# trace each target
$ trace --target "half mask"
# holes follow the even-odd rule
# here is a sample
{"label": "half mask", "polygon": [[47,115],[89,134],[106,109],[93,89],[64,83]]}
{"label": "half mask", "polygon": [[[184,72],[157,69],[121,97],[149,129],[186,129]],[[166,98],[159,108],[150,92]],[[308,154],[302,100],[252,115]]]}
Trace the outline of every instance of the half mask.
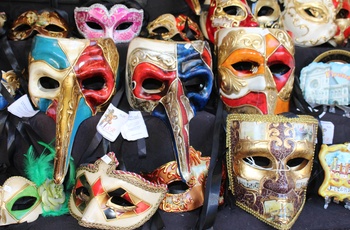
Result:
{"label": "half mask", "polygon": [[227,154],[227,167],[229,178],[229,188],[235,197],[236,205],[253,215],[262,221],[278,229],[290,229],[298,217],[303,208],[305,202],[307,185],[310,177],[313,163],[315,142],[317,131],[318,121],[311,116],[301,115],[294,117],[287,117],[280,115],[234,114],[229,114],[227,120],[227,146],[229,150]]}
{"label": "half mask", "polygon": [[218,31],[216,47],[218,56],[218,71],[220,90],[220,96],[228,112],[232,113],[269,114],[276,114],[289,111],[289,105],[290,95],[293,87],[295,63],[294,56],[294,45],[292,39],[286,31],[279,29],[255,28],[227,28]]}
{"label": "half mask", "polygon": [[68,160],[70,157],[75,135],[80,124],[86,119],[105,109],[116,90],[116,82],[118,73],[119,55],[114,43],[111,38],[94,40],[80,39],[54,38],[38,35],[34,39],[30,55],[29,64],[29,80],[28,88],[33,104],[39,109],[51,117],[56,121],[56,156],[54,166],[54,179],[55,183],[62,183],[68,169]]}
{"label": "half mask", "polygon": [[141,30],[143,24],[143,20],[144,14],[143,10],[139,10],[134,8],[129,8],[122,4],[114,4],[109,11],[103,4],[96,3],[88,7],[76,7],[74,10],[74,16],[76,25],[78,30],[84,37],[89,39],[98,38],[109,38],[113,39],[114,43],[127,43],[131,41],[134,37],[138,36]]}
{"label": "half mask", "polygon": [[32,11],[27,11],[23,13],[14,21],[10,30],[9,31],[9,39],[17,41],[20,40],[24,40],[32,36],[35,32],[46,36],[60,38],[68,36],[69,28],[67,21],[64,18],[54,11],[48,11],[46,10],[42,11],[30,10]]}
{"label": "half mask", "polygon": [[139,175],[131,172],[115,170],[119,163],[114,154],[111,152],[99,159],[94,164],[82,165],[76,170],[76,184],[72,191],[70,198],[69,207],[71,215],[78,220],[80,225],[91,228],[108,229],[135,229],[139,227],[152,217],[157,210],[160,203],[167,189],[165,185],[157,185],[146,180]]}
{"label": "half mask", "polygon": [[260,27],[267,28],[278,28],[278,29],[283,27],[280,15],[281,15],[281,6],[279,2],[279,0],[247,0],[247,2],[250,7],[252,13],[257,20],[259,24]]}
{"label": "half mask", "polygon": [[348,0],[344,0],[340,1],[336,0],[333,0],[337,13],[336,17],[335,22],[337,26],[337,31],[335,35],[330,41],[331,44],[335,46],[344,46],[348,43],[348,39],[350,35],[350,1]]}
{"label": "half mask", "polygon": [[284,0],[284,9],[282,13],[282,19],[283,25],[285,30],[290,31],[293,35],[293,39],[296,46],[306,47],[310,47],[317,46],[323,44],[327,42],[332,38],[333,38],[337,31],[337,27],[335,22],[336,16],[336,9],[334,4],[332,0],[310,0],[306,1],[296,0]]}
{"label": "half mask", "polygon": [[[20,83],[18,78],[14,71],[11,70],[6,72],[5,71],[1,71],[2,73],[1,81],[2,87],[6,87],[4,88],[8,91],[9,95],[15,99],[19,96],[19,91],[18,91],[20,87]],[[5,109],[8,105],[9,103],[4,96],[0,93],[0,110],[1,110]]]}
{"label": "half mask", "polygon": [[203,40],[204,38],[198,24],[189,17],[183,14],[181,14],[175,17],[174,15],[170,14],[161,15],[153,21],[149,23],[147,27],[149,35],[147,37],[162,40],[186,41],[197,40]]}
{"label": "half mask", "polygon": [[257,20],[251,11],[249,6],[245,0],[211,0],[210,5],[208,11],[202,13],[200,17],[200,26],[202,31],[204,35],[211,43],[215,43],[215,32],[222,28],[241,27],[258,27],[259,25]]}
{"label": "half mask", "polygon": [[165,41],[143,38],[135,38],[130,42],[127,55],[126,78],[126,92],[129,103],[133,108],[151,113],[155,116],[160,118],[167,124],[173,135],[174,150],[180,174],[184,181],[188,182],[191,177],[191,169],[189,149],[190,145],[189,140],[189,122],[198,110],[203,109],[209,99],[213,84],[212,61],[210,49],[208,43],[200,40],[189,42],[175,42]]}

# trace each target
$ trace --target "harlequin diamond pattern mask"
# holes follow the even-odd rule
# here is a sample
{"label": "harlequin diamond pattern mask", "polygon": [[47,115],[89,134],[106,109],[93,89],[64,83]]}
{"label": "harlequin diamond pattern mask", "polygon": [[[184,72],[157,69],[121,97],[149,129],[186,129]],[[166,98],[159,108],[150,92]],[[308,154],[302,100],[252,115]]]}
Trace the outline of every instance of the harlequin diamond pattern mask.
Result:
{"label": "harlequin diamond pattern mask", "polygon": [[80,39],[54,38],[38,35],[34,39],[29,62],[29,82],[28,87],[31,98],[35,106],[56,120],[56,155],[54,167],[54,177],[55,183],[62,183],[66,174],[73,144],[75,135],[81,122],[90,117],[103,110],[108,103],[115,92],[119,61],[119,55],[114,43],[111,38],[94,40]]}
{"label": "harlequin diamond pattern mask", "polygon": [[189,147],[189,123],[191,119],[197,111],[203,109],[207,103],[212,89],[213,81],[213,74],[211,68],[211,54],[207,41],[178,42],[162,41],[143,38],[136,38],[131,41],[128,49],[126,73],[126,84],[127,96],[129,103],[133,108],[148,112],[162,119],[172,131],[173,140],[177,161],[181,176],[187,182],[190,178],[191,170],[190,166]]}
{"label": "harlequin diamond pattern mask", "polygon": [[289,111],[289,102],[294,80],[294,71],[295,67],[294,52],[294,45],[292,40],[288,33],[280,29],[254,28],[226,28],[217,32],[218,71],[220,91],[220,96],[227,109],[230,113],[273,114],[277,114]]}
{"label": "harlequin diamond pattern mask", "polygon": [[112,38],[115,43],[126,43],[131,41],[134,37],[138,36],[141,30],[143,21],[143,10],[140,10],[126,7],[125,5],[119,4],[114,5],[109,11],[104,5],[97,3],[87,7],[75,7],[74,14],[75,22],[79,31],[84,37],[89,39],[106,37]]}
{"label": "harlequin diamond pattern mask", "polygon": [[114,154],[111,152],[99,159],[93,164],[79,166],[76,172],[76,184],[72,191],[70,198],[69,205],[70,213],[78,220],[80,225],[91,228],[110,229],[135,229],[144,224],[156,212],[161,201],[167,189],[165,185],[156,185],[146,180],[139,175],[131,172],[115,170],[119,163]]}
{"label": "harlequin diamond pattern mask", "polygon": [[314,118],[310,116],[302,115],[290,118],[279,115],[237,114],[230,114],[227,119],[227,146],[229,150],[227,154],[227,167],[229,178],[229,188],[235,196],[236,205],[268,224],[278,229],[290,229],[298,217],[305,203],[306,192],[308,181],[310,177],[314,154],[315,141],[318,121]]}

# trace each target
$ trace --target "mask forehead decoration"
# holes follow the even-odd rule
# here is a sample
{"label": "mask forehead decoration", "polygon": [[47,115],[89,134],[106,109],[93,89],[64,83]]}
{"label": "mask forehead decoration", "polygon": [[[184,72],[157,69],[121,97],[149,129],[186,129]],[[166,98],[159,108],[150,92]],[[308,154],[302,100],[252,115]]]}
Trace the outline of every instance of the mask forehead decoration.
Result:
{"label": "mask forehead decoration", "polygon": [[332,45],[337,46],[344,46],[348,43],[348,39],[350,35],[350,1],[348,0],[343,0],[341,1],[337,0],[333,0],[333,3],[335,6],[337,14],[336,15],[335,23],[337,27],[337,31],[334,37],[329,41]]}
{"label": "mask forehead decoration", "polygon": [[290,31],[293,35],[293,39],[296,46],[306,47],[310,47],[320,45],[325,43],[329,41],[336,34],[337,28],[335,23],[336,15],[336,10],[335,6],[331,0],[304,1],[296,0],[285,0],[284,3],[284,9],[282,13],[282,20],[285,30]]}
{"label": "mask forehead decoration", "polygon": [[131,172],[115,170],[119,163],[114,154],[111,152],[98,160],[93,164],[79,166],[76,172],[76,184],[72,191],[70,198],[69,207],[70,212],[78,221],[81,226],[105,229],[135,229],[142,225],[154,215],[167,189],[165,185],[157,185],[146,180],[139,175]]}
{"label": "mask forehead decoration", "polygon": [[144,14],[143,10],[139,10],[134,8],[129,8],[122,4],[117,4],[113,5],[109,12],[105,5],[97,3],[87,7],[75,7],[74,14],[75,22],[79,31],[84,37],[89,39],[96,38],[108,37],[112,39],[116,43],[126,43],[130,42],[133,38],[139,35],[143,24],[143,20]]}
{"label": "mask forehead decoration", "polygon": [[229,188],[236,197],[236,205],[268,224],[278,229],[290,229],[298,217],[305,203],[306,191],[311,172],[313,162],[315,142],[318,122],[315,118],[305,115],[301,115],[293,117],[286,117],[279,115],[237,114],[230,114],[227,119],[227,146],[229,150],[227,154],[227,166],[229,178]]}
{"label": "mask forehead decoration", "polygon": [[41,199],[38,193],[36,185],[32,182],[26,178],[17,176],[9,177],[0,188],[0,199],[1,207],[0,226],[2,226],[27,222],[32,222],[36,220],[42,212],[41,203]]}
{"label": "mask forehead decoration", "polygon": [[276,114],[289,111],[289,100],[293,85],[295,64],[294,55],[294,46],[291,38],[288,33],[280,29],[252,28],[228,28],[219,30],[217,36],[218,72],[220,88],[220,96],[225,105],[227,110],[231,113],[247,113],[270,114]]}
{"label": "mask forehead decoration", "polygon": [[68,24],[64,18],[57,13],[53,11],[45,11],[39,12],[34,10],[32,11],[27,11],[21,14],[13,23],[11,28],[9,32],[9,38],[12,40],[24,40],[28,38],[36,32],[43,35],[53,37],[62,38],[68,36],[69,28]]}
{"label": "mask forehead decoration", "polygon": [[81,39],[53,38],[38,35],[34,38],[29,63],[29,82],[28,87],[31,98],[35,106],[56,120],[56,147],[57,155],[54,166],[55,182],[62,183],[66,174],[72,147],[77,129],[82,122],[89,117],[93,116],[98,112],[103,111],[110,101],[116,89],[116,80],[118,73],[119,55],[114,43],[111,38],[93,40]]}
{"label": "mask forehead decoration", "polygon": [[171,185],[173,183],[177,183],[183,181],[178,171],[178,167],[176,161],[172,161],[165,164],[161,166],[157,169],[150,173],[146,174],[142,174],[142,176],[149,180],[158,184],[166,184],[168,187],[168,191],[166,194],[159,207],[162,210],[168,212],[185,212],[193,210],[198,208],[203,205],[204,199],[204,195],[205,183],[208,171],[210,161],[210,157],[202,157],[200,151],[196,151],[193,147],[190,147],[190,153],[192,165],[192,171],[191,178],[187,184],[188,188],[182,192],[178,192],[179,188],[176,188],[176,192],[172,192]]}
{"label": "mask forehead decoration", "polygon": [[181,14],[175,17],[174,15],[170,14],[161,15],[153,21],[148,24],[147,28],[149,33],[148,37],[163,40],[185,41],[198,40],[203,40],[204,38],[198,24],[189,17],[183,14]]}
{"label": "mask forehead decoration", "polygon": [[259,25],[256,19],[250,10],[246,0],[211,0],[209,8],[207,12],[203,12],[200,17],[200,26],[202,31],[204,35],[210,42],[215,43],[215,32],[222,28],[241,27],[258,27]]}
{"label": "mask forehead decoration", "polygon": [[126,78],[126,84],[127,96],[129,103],[133,108],[148,112],[162,119],[168,126],[172,133],[176,157],[181,176],[186,181],[190,180],[191,175],[189,152],[189,123],[191,119],[197,111],[203,109],[209,99],[213,83],[212,62],[210,49],[208,43],[204,41],[180,42],[172,42],[141,38],[135,38],[129,45],[127,57]]}
{"label": "mask forehead decoration", "polygon": [[283,28],[283,27],[280,15],[281,15],[281,6],[279,2],[279,0],[247,0],[248,4],[250,7],[252,13],[257,20],[259,24],[260,27],[267,28]]}
{"label": "mask forehead decoration", "polygon": [[350,158],[349,143],[343,143],[345,144],[340,144],[328,145],[324,144],[322,145],[318,156],[321,164],[324,171],[324,179],[322,184],[319,188],[318,192],[320,196],[324,197],[325,201],[324,209],[326,209],[332,200],[337,203],[341,202],[345,203],[344,207],[349,209],[350,205],[350,180],[349,182],[350,175],[349,171],[350,163]]}

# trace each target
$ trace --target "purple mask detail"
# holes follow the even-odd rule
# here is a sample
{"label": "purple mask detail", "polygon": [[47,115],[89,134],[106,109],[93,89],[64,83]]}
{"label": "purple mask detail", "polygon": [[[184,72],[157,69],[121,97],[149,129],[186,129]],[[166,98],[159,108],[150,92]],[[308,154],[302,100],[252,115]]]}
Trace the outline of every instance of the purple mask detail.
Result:
{"label": "purple mask detail", "polygon": [[114,5],[109,11],[104,5],[97,3],[87,7],[75,7],[74,14],[75,22],[80,33],[86,38],[90,39],[95,38],[108,37],[113,39],[114,43],[126,43],[131,41],[134,37],[138,36],[140,32],[142,27],[143,17],[143,10],[139,10],[134,8],[127,8],[125,5],[119,4]]}

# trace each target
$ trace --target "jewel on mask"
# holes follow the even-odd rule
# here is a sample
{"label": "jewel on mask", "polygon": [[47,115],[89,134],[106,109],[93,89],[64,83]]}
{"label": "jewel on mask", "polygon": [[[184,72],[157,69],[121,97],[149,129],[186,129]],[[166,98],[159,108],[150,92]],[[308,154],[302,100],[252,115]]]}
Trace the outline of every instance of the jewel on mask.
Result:
{"label": "jewel on mask", "polygon": [[218,31],[216,44],[218,60],[218,72],[220,91],[220,97],[229,113],[277,114],[289,111],[289,102],[294,80],[294,71],[295,67],[294,52],[294,45],[291,38],[287,32],[281,29],[263,28],[244,28],[225,28]]}
{"label": "jewel on mask", "polygon": [[81,39],[54,38],[38,35],[34,38],[29,61],[29,80],[28,89],[34,105],[51,117],[56,121],[56,146],[55,177],[54,179],[56,183],[62,183],[68,169],[68,162],[77,130],[80,124],[86,119],[105,109],[108,105],[115,92],[118,73],[119,55],[113,40],[109,38],[92,40]]}
{"label": "jewel on mask", "polygon": [[105,229],[136,229],[150,219],[157,210],[159,205],[163,198],[167,189],[166,185],[160,185],[147,181],[139,175],[132,172],[117,170],[119,163],[112,151],[103,157],[97,160],[94,164],[82,165],[76,170],[76,184],[70,197],[69,208],[71,215],[78,220],[81,226]]}
{"label": "jewel on mask", "polygon": [[168,126],[172,132],[175,156],[178,164],[180,174],[184,181],[188,181],[191,177],[191,171],[189,153],[189,123],[196,112],[204,108],[209,99],[213,83],[213,74],[211,69],[212,63],[211,55],[209,46],[207,42],[199,40],[188,42],[173,42],[142,38],[135,38],[130,42],[127,55],[126,78],[126,92],[129,103],[133,108],[148,112],[162,119]]}
{"label": "jewel on mask", "polygon": [[134,8],[129,8],[122,4],[114,4],[109,11],[103,4],[96,3],[88,7],[75,7],[74,14],[75,22],[79,31],[84,37],[89,39],[100,38],[109,38],[113,39],[114,43],[126,43],[130,42],[133,38],[138,36],[142,28],[144,18],[144,14],[143,10],[139,10]]}
{"label": "jewel on mask", "polygon": [[13,23],[11,28],[9,32],[9,38],[16,41],[19,40],[24,40],[30,37],[35,34],[34,32],[47,36],[61,38],[68,36],[69,28],[67,21],[55,11],[45,11],[47,10],[42,11],[30,10],[32,11],[27,11],[21,14]]}
{"label": "jewel on mask", "polygon": [[229,177],[229,189],[235,197],[236,205],[253,215],[262,221],[278,229],[290,229],[297,219],[305,203],[307,185],[310,177],[313,163],[315,142],[317,135],[317,131],[318,121],[311,116],[304,115],[300,115],[293,117],[286,117],[282,115],[236,114],[229,114],[227,118],[227,138],[226,142],[229,149],[226,156],[227,162],[227,169]]}

